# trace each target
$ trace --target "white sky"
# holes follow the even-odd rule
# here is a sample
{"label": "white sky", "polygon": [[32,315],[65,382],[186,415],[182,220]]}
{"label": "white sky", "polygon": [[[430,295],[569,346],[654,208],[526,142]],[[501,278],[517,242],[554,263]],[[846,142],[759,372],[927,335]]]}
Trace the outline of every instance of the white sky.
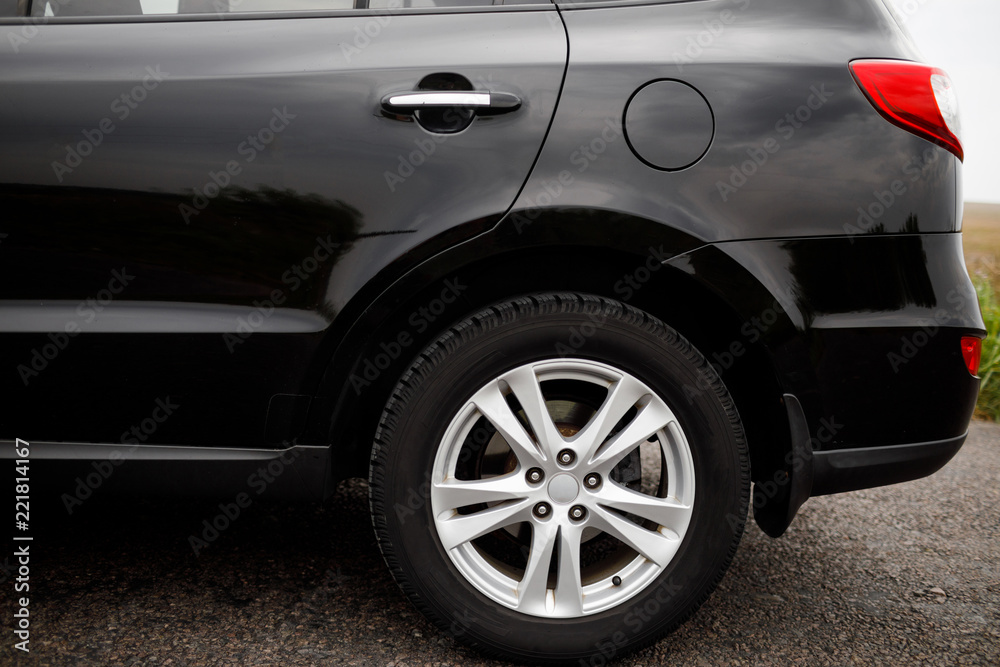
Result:
{"label": "white sky", "polygon": [[139,0],[144,14],[174,14],[178,12],[179,0]]}
{"label": "white sky", "polygon": [[965,157],[963,173],[965,201],[1000,203],[1000,122],[997,117],[1000,107],[1000,39],[996,31],[1000,23],[1000,0],[892,0],[923,54],[926,63],[942,68],[951,76],[959,99]]}

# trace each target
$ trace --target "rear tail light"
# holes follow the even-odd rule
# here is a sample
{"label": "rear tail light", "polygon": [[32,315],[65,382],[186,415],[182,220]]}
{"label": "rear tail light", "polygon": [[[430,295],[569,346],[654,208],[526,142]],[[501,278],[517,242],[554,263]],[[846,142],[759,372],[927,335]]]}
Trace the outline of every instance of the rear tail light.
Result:
{"label": "rear tail light", "polygon": [[961,338],[961,345],[962,355],[969,373],[974,376],[977,376],[980,363],[982,345],[982,341],[979,337],[965,336]]}
{"label": "rear tail light", "polygon": [[963,160],[964,153],[960,138],[960,126],[957,99],[949,77],[943,70],[915,62],[896,60],[857,60],[850,63],[850,68],[858,85],[881,115],[894,124],[945,148]]}

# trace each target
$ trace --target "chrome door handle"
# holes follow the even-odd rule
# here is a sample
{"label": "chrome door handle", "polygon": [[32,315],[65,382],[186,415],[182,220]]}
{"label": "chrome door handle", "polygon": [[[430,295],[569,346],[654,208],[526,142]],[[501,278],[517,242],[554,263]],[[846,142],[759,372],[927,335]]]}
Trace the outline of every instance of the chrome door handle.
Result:
{"label": "chrome door handle", "polygon": [[513,94],[488,91],[408,91],[388,95],[383,98],[381,104],[386,111],[396,114],[411,114],[422,109],[445,108],[456,108],[472,110],[485,115],[511,112],[521,107],[521,100]]}

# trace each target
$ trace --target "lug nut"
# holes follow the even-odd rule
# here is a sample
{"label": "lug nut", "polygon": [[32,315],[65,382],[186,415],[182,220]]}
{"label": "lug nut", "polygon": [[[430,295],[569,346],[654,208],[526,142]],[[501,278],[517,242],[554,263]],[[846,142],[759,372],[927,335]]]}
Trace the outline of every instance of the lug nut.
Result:
{"label": "lug nut", "polygon": [[568,465],[572,464],[575,459],[575,455],[572,451],[568,449],[564,449],[558,454],[557,458],[560,464],[564,465]]}
{"label": "lug nut", "polygon": [[534,515],[539,518],[544,518],[548,516],[551,512],[551,507],[547,504],[549,503],[541,502],[536,504],[533,510]]}
{"label": "lug nut", "polygon": [[579,521],[585,518],[588,511],[582,506],[577,505],[570,509],[569,514],[570,518],[574,520]]}
{"label": "lug nut", "polygon": [[601,485],[601,476],[595,473],[591,473],[586,476],[584,480],[585,486],[590,489],[595,489]]}
{"label": "lug nut", "polygon": [[527,481],[530,483],[536,484],[542,481],[544,477],[544,472],[539,468],[532,468],[527,471],[526,476]]}

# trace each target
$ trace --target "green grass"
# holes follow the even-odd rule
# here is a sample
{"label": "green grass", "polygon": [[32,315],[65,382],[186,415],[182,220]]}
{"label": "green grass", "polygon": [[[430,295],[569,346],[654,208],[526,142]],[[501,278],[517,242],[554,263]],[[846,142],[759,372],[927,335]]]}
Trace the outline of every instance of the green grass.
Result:
{"label": "green grass", "polygon": [[1000,281],[1000,272],[995,269],[991,271],[983,270],[973,272],[973,279],[979,299],[987,334],[983,342],[981,362],[979,372],[981,379],[980,393],[976,409],[977,416],[1000,422],[1000,305],[996,286]]}

